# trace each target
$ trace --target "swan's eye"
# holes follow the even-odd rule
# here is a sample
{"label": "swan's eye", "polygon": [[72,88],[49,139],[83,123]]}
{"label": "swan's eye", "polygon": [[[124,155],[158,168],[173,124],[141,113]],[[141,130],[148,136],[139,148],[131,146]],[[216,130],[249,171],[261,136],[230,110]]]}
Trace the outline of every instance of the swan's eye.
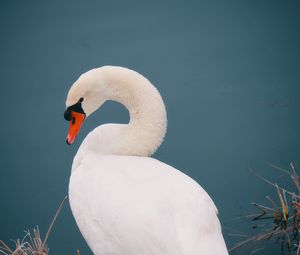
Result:
{"label": "swan's eye", "polygon": [[81,103],[82,103],[84,99],[82,96],[77,103],[73,105],[70,106],[65,110],[64,115],[65,120],[70,121],[72,120],[73,123],[72,117],[71,114],[72,110],[74,112],[81,113],[85,115],[85,113],[82,107]]}
{"label": "swan's eye", "polygon": [[65,120],[70,121],[71,119],[71,111],[69,108],[65,110],[64,115]]}

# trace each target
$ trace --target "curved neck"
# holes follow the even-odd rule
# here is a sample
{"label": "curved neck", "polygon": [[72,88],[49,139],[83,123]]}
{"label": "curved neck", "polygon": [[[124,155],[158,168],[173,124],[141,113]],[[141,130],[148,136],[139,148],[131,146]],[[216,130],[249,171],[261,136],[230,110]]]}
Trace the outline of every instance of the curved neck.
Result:
{"label": "curved neck", "polygon": [[130,122],[127,124],[107,124],[100,126],[92,131],[86,138],[83,143],[83,147],[91,149],[98,153],[105,154],[125,155],[146,156],[150,156],[155,152],[162,142],[166,132],[167,122],[166,110],[162,99],[158,91],[145,77],[134,71],[125,68],[108,66],[93,70],[95,79],[99,82],[95,82],[95,86],[105,86],[105,94],[102,89],[95,89],[94,92],[105,96],[104,100],[112,100],[123,104],[128,110],[130,114]]}

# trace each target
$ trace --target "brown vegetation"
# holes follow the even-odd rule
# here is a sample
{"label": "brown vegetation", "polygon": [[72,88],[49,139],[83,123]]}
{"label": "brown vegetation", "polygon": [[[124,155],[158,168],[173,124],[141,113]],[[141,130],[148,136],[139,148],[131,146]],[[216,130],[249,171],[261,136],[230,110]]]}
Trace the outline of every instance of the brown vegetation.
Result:
{"label": "brown vegetation", "polygon": [[254,254],[264,249],[265,241],[275,241],[279,244],[279,248],[283,254],[290,255],[300,255],[300,179],[293,163],[290,163],[290,169],[288,170],[269,164],[268,165],[290,176],[293,186],[291,189],[286,189],[280,186],[276,183],[274,183],[256,173],[251,169],[249,169],[252,173],[262,180],[271,185],[275,188],[277,195],[275,200],[268,196],[265,197],[269,202],[270,206],[263,205],[256,203],[251,203],[260,211],[254,215],[251,215],[252,220],[256,222],[259,221],[266,221],[266,224],[259,225],[255,224],[255,228],[259,228],[260,232],[259,233],[240,242],[230,249],[230,251],[238,251],[242,248],[254,246],[255,245],[250,254]]}
{"label": "brown vegetation", "polygon": [[[52,229],[55,222],[63,206],[66,199],[67,199],[67,195],[61,203],[55,214],[55,215],[49,227],[45,237],[44,240],[41,237],[40,232],[38,227],[34,228],[32,232],[34,233],[32,234],[29,230],[25,232],[25,236],[21,239],[17,239],[14,243],[14,248],[11,247],[1,240],[0,241],[0,254],[5,255],[48,255],[49,253],[49,249],[47,245],[47,241]],[[77,251],[77,255],[80,255],[79,251]]]}

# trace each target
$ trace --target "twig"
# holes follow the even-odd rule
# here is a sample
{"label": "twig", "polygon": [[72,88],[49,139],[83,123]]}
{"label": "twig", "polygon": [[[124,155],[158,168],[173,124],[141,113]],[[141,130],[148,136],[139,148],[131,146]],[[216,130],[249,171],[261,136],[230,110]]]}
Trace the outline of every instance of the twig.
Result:
{"label": "twig", "polygon": [[44,240],[43,245],[44,246],[45,246],[48,238],[51,232],[53,226],[60,212],[63,207],[64,203],[68,197],[67,194],[62,201],[56,212],[54,217],[49,227]]}
{"label": "twig", "polygon": [[[276,185],[267,179],[256,173],[250,168],[248,168],[251,173],[252,173],[259,178],[269,184],[275,187],[276,187]],[[300,196],[295,194],[295,193],[289,191],[279,186],[278,187],[279,189],[286,192],[287,194],[291,195],[295,195],[295,198],[296,196],[299,200],[300,198]]]}
{"label": "twig", "polygon": [[279,167],[268,162],[265,162],[265,164],[273,168],[274,169],[276,169],[289,175],[290,175],[290,171],[286,170],[286,169]]}
{"label": "twig", "polygon": [[13,252],[1,239],[0,242],[1,244],[8,252],[13,253]]}

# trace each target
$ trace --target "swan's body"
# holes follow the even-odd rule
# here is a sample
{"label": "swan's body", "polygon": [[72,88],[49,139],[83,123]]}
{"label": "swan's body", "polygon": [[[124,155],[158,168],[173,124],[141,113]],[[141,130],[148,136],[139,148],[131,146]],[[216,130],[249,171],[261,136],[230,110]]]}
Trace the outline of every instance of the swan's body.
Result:
{"label": "swan's body", "polygon": [[126,106],[130,113],[130,124],[108,124],[100,126],[91,132],[83,142],[74,159],[69,187],[69,197],[72,211],[80,230],[95,255],[224,255],[228,254],[221,231],[216,208],[208,194],[192,179],[176,169],[150,157],[163,140],[167,126],[166,114],[163,102],[158,92],[149,81],[139,74],[129,69],[118,67],[103,67],[92,70],[81,76],[70,89],[67,100],[67,107],[76,104],[80,97],[84,99],[82,107],[87,116],[94,111],[107,100],[115,100]]}

